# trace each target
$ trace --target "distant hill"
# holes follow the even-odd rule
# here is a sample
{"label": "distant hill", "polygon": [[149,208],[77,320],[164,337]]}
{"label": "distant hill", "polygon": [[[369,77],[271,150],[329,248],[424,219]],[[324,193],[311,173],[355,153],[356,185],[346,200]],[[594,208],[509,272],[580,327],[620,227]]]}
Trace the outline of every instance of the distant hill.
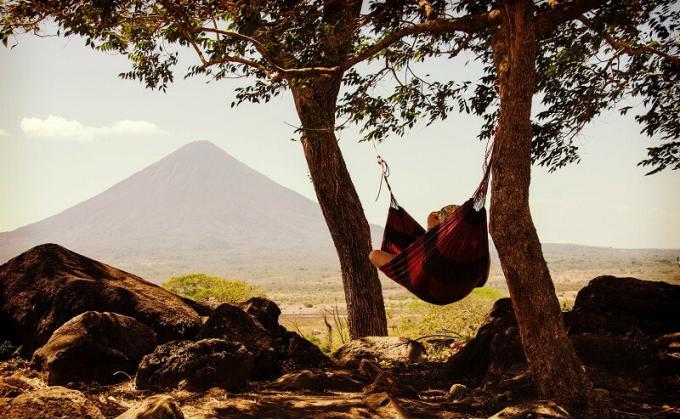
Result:
{"label": "distant hill", "polygon": [[53,242],[89,256],[155,279],[162,279],[170,274],[195,270],[228,272],[232,268],[239,270],[260,268],[264,271],[301,266],[302,261],[310,266],[337,266],[330,236],[317,203],[275,182],[237,160],[210,142],[201,141],[188,144],[169,155],[96,196],[49,218],[0,235],[0,261],[5,261],[37,244]]}
{"label": "distant hill", "polygon": [[[99,194],[54,216],[0,235],[0,264],[36,245],[51,242],[157,282],[174,275],[197,271],[250,280],[274,280],[283,279],[312,280],[337,276],[340,270],[330,236],[317,203],[275,182],[237,160],[210,142],[201,141],[188,144],[155,163]],[[564,272],[577,272],[579,277],[602,273],[637,273],[643,278],[653,264],[653,272],[664,271],[663,277],[680,278],[675,258],[680,252],[672,250],[628,250],[570,245],[544,244],[545,255],[557,280],[571,281]],[[501,279],[495,251],[491,278]],[[378,244],[382,228],[372,225],[373,241]]]}

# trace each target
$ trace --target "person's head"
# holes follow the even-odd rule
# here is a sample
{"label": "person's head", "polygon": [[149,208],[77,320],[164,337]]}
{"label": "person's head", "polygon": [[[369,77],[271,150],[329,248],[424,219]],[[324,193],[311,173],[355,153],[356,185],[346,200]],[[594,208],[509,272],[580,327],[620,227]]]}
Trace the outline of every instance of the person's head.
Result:
{"label": "person's head", "polygon": [[440,222],[442,222],[457,210],[460,206],[458,205],[448,205],[444,207],[439,211],[439,218]]}
{"label": "person's head", "polygon": [[442,222],[456,210],[460,206],[456,205],[447,205],[440,210],[431,212],[428,216],[427,221],[428,230],[436,226]]}

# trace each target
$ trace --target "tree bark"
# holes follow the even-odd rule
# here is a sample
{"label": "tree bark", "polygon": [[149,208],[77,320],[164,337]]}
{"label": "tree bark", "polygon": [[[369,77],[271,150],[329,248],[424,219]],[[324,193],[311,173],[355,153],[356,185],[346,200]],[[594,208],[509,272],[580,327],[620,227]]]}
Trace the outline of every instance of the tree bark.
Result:
{"label": "tree bark", "polygon": [[372,248],[370,229],[360,201],[346,166],[335,136],[335,120],[336,102],[341,82],[341,76],[312,78],[291,86],[298,115],[302,123],[302,145],[317,197],[337,251],[341,267],[343,285],[347,307],[350,336],[353,339],[365,336],[387,336],[386,317],[381,287],[376,268],[369,263],[368,255]]}
{"label": "tree bark", "polygon": [[536,42],[533,4],[530,0],[501,1],[502,23],[494,37],[493,51],[500,96],[500,107],[492,164],[493,173],[490,218],[490,233],[496,246],[510,293],[526,357],[541,397],[555,401],[575,413],[589,409],[593,395],[592,385],[583,368],[567,335],[559,304],[529,208],[529,192],[531,165],[531,108],[535,85]]}

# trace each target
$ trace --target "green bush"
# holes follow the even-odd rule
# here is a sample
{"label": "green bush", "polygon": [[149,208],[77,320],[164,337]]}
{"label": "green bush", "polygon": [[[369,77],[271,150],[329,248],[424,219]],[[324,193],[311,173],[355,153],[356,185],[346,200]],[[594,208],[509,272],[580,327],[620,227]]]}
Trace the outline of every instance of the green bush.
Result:
{"label": "green bush", "polygon": [[431,305],[419,300],[414,300],[406,306],[399,317],[395,320],[391,334],[413,338],[420,338],[428,336],[449,337],[458,340],[466,341],[474,337],[477,329],[485,317],[490,311],[495,301],[505,296],[497,290],[485,287],[475,289],[469,296],[458,302],[443,306]]}
{"label": "green bush", "polygon": [[230,303],[241,302],[253,297],[264,297],[265,293],[262,287],[251,285],[244,281],[240,280],[227,280],[215,276],[211,276],[201,273],[193,273],[186,275],[172,278],[162,284],[161,286],[171,292],[180,296],[201,302],[209,301]]}

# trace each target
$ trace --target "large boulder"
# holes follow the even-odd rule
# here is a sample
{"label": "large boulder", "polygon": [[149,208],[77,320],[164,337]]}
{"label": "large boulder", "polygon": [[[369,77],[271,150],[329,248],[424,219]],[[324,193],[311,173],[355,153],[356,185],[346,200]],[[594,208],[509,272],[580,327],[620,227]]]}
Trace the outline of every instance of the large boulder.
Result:
{"label": "large boulder", "polygon": [[199,339],[222,339],[226,341],[243,344],[249,352],[253,353],[255,364],[253,374],[253,378],[269,378],[280,375],[280,368],[272,337],[264,327],[253,317],[238,307],[225,303],[216,308],[205,323],[198,336]]}
{"label": "large boulder", "polygon": [[578,293],[572,310],[567,317],[570,333],[604,333],[622,336],[645,335],[654,338],[666,334],[680,331],[680,286],[654,281],[645,281],[633,278],[622,278],[610,276],[601,276],[594,279]]}
{"label": "large boulder", "polygon": [[0,417],[10,419],[42,419],[65,418],[94,419],[104,419],[105,417],[99,409],[80,392],[57,386],[55,387],[48,387],[24,393],[5,403],[0,404]]}
{"label": "large boulder", "polygon": [[382,337],[372,336],[353,340],[340,347],[334,354],[335,358],[340,365],[349,368],[354,368],[358,367],[362,359],[366,359],[379,362],[396,363],[413,363],[423,361],[426,353],[424,347],[419,342],[403,337]]}
{"label": "large boulder", "polygon": [[119,416],[115,419],[184,419],[184,415],[180,407],[173,397],[165,394],[151,396],[145,399],[137,406],[130,409]]}
{"label": "large boulder", "polygon": [[205,339],[196,342],[188,341],[174,341],[158,346],[154,352],[144,357],[138,368],[135,381],[138,389],[147,389],[162,390],[183,387],[193,391],[201,391],[213,387],[219,387],[232,391],[241,389],[245,387],[253,369],[253,358],[243,345],[219,339]]}
{"label": "large boulder", "polygon": [[25,349],[30,352],[43,345],[57,328],[75,316],[87,311],[114,312],[132,317],[153,328],[160,342],[176,339],[192,338],[201,328],[201,320],[197,313],[177,296],[136,276],[80,255],[55,244],[45,244],[33,248],[0,266],[0,312],[4,314],[4,324],[0,324],[0,330],[6,331],[15,340],[23,344]]}
{"label": "large boulder", "polygon": [[130,317],[110,312],[104,313],[89,311],[77,316],[65,323],[55,331],[47,343],[33,354],[32,365],[37,370],[46,372],[48,385],[64,385],[70,382],[78,382],[106,384],[119,381],[125,378],[124,374],[114,375],[119,370],[133,375],[143,356],[153,351],[156,345],[156,334],[151,328]]}

